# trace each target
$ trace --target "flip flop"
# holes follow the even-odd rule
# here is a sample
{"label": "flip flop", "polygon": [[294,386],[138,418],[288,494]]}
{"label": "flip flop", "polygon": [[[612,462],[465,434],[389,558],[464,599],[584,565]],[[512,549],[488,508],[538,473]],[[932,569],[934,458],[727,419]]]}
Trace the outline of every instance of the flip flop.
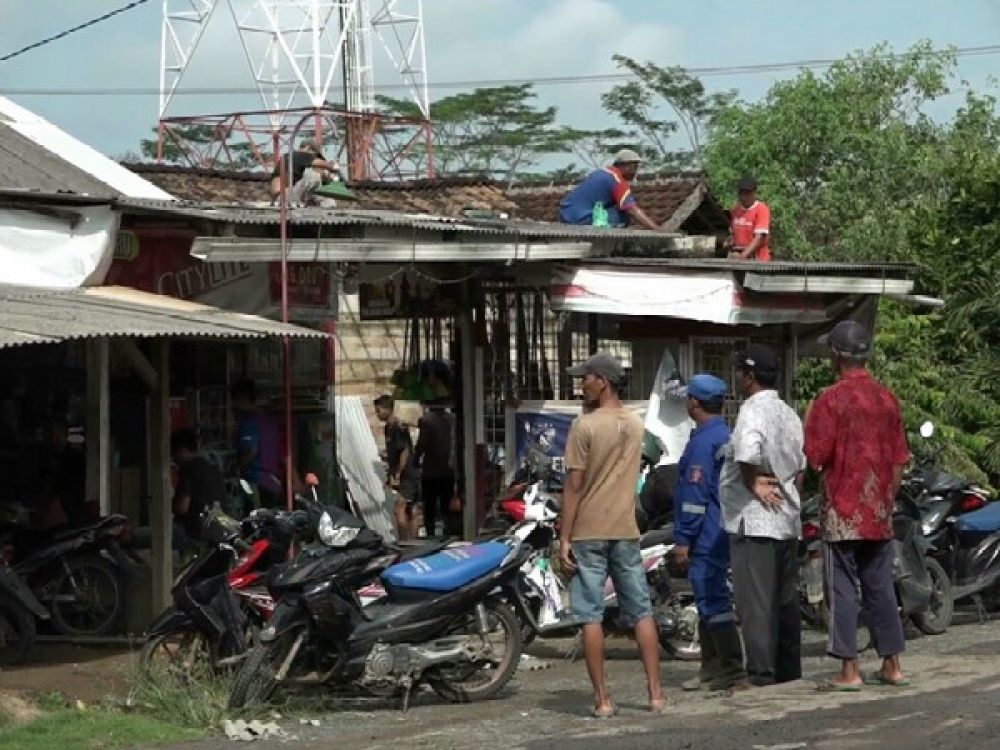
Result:
{"label": "flip flop", "polygon": [[592,709],[592,717],[599,719],[609,719],[615,717],[618,712],[617,706],[613,704],[609,707],[603,708],[596,708]]}
{"label": "flip flop", "polygon": [[880,671],[868,673],[864,676],[864,684],[872,686],[887,687],[907,687],[911,684],[909,680],[905,678],[898,680],[892,680],[888,678]]}
{"label": "flip flop", "polygon": [[817,691],[825,693],[858,693],[863,689],[861,684],[854,685],[850,684],[837,683],[828,680],[822,682],[817,685]]}

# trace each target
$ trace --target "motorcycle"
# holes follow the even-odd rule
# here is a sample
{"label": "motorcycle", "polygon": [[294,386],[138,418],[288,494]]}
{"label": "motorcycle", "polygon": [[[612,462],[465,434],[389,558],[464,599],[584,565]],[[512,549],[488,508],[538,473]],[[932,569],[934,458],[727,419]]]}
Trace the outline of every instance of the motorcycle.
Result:
{"label": "motorcycle", "polygon": [[[575,635],[580,628],[568,609],[568,587],[557,571],[558,552],[556,548],[559,501],[544,490],[540,480],[530,487],[523,497],[523,520],[512,528],[511,535],[523,541],[531,550],[518,581],[519,611],[525,612],[522,624],[522,640],[528,644],[536,637],[559,637]],[[671,584],[668,556],[673,547],[672,526],[644,533],[640,539],[642,562],[647,577],[661,644],[667,655],[680,660],[700,660],[699,620],[691,591],[675,592]],[[626,622],[618,606],[613,584],[609,579],[605,589],[604,628],[607,635],[632,635],[633,626]]]}
{"label": "motorcycle", "polygon": [[[945,578],[951,583],[951,598],[954,602],[971,596],[983,619],[987,608],[983,601],[984,596],[994,605],[1000,597],[1000,521],[1000,509],[986,490],[970,482],[940,470],[936,464],[940,449],[930,452],[915,470],[905,475],[899,494],[919,508],[922,531],[930,545],[929,553],[933,562],[932,574],[937,578]],[[934,435],[934,425],[927,421],[921,428],[921,435],[927,440]],[[937,591],[937,598],[943,597],[943,592]]]}
{"label": "motorcycle", "polygon": [[236,522],[217,507],[212,507],[205,515],[201,537],[206,541],[205,547],[177,577],[172,588],[173,605],[162,612],[149,627],[140,659],[143,668],[148,669],[156,664],[190,673],[203,668],[213,672],[238,662],[252,642],[252,634],[260,629],[273,611],[274,603],[260,583],[267,570],[285,559],[295,534],[294,520],[290,514],[263,509],[254,511],[243,523]]}
{"label": "motorcycle", "polygon": [[[530,550],[511,537],[452,549],[404,562],[356,517],[339,509],[317,506],[309,511],[315,515],[318,543],[304,547],[294,560],[270,574],[267,586],[279,604],[244,663],[233,685],[229,703],[232,709],[266,701],[277,687],[315,674],[322,685],[353,685],[377,696],[402,694],[404,711],[412,690],[425,680],[439,696],[453,702],[479,701],[494,696],[508,683],[518,664],[521,648],[518,620],[501,598],[513,599],[514,581]],[[363,607],[356,591],[379,577],[387,594]]]}
{"label": "motorcycle", "polygon": [[128,529],[128,519],[121,515],[111,515],[87,526],[51,533],[28,532],[18,529],[8,533],[0,546],[0,564],[8,564],[21,578],[49,611],[51,627],[58,633],[71,636],[103,635],[114,631],[124,612],[125,578],[133,563],[122,546]]}
{"label": "motorcycle", "polygon": [[23,661],[35,642],[36,634],[36,619],[46,620],[50,617],[47,611],[17,574],[8,567],[0,566],[0,666],[9,666]]}

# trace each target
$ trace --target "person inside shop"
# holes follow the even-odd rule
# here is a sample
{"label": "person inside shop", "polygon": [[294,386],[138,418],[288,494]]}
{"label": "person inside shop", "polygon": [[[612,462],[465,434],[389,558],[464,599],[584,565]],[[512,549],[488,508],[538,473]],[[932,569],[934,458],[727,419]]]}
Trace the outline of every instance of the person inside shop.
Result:
{"label": "person inside shop", "polygon": [[418,499],[418,490],[413,461],[414,449],[409,429],[395,416],[395,401],[390,395],[383,395],[374,401],[374,405],[377,417],[384,425],[385,460],[386,466],[386,483],[395,498],[395,513],[398,539],[404,540],[414,539],[417,535],[415,505]]}
{"label": "person inside shop", "polygon": [[428,406],[423,417],[419,420],[419,435],[413,456],[421,470],[421,492],[426,537],[436,535],[436,524],[439,514],[443,521],[443,528],[445,536],[460,536],[462,532],[461,506],[456,500],[456,475],[453,449],[455,420],[453,415],[443,406],[434,404]]}
{"label": "person inside shop", "polygon": [[234,384],[231,391],[232,408],[237,419],[237,442],[236,447],[238,476],[249,484],[254,494],[253,504],[260,507],[272,508],[282,506],[283,490],[281,461],[282,451],[280,425],[273,416],[257,408],[256,387],[252,380],[242,380]]}
{"label": "person inside shop", "polygon": [[594,211],[599,205],[607,215],[607,227],[628,227],[633,220],[647,229],[658,231],[662,228],[640,208],[631,192],[631,182],[637,175],[642,160],[638,153],[630,149],[622,149],[616,154],[612,166],[591,172],[560,201],[560,219],[562,223],[581,225],[603,225],[603,222],[595,222]]}
{"label": "person inside shop", "polygon": [[87,509],[85,500],[86,468],[85,457],[82,451],[70,444],[69,437],[70,432],[68,421],[62,417],[54,417],[49,424],[49,441],[44,448],[40,468],[40,485],[42,490],[39,503],[35,506],[34,525],[40,529],[49,529],[64,525],[81,526],[93,520]]}
{"label": "person inside shop", "polygon": [[[313,203],[314,190],[339,178],[339,167],[327,161],[319,146],[311,140],[306,140],[291,154],[291,164],[288,166],[286,155],[286,184],[291,183],[289,198],[292,203],[301,204]],[[270,185],[271,196],[275,199],[281,194],[282,183],[279,165],[276,160],[275,168],[272,173]]]}
{"label": "person inside shop", "polygon": [[203,520],[202,513],[216,502],[221,503],[225,498],[225,485],[222,473],[218,467],[200,454],[197,437],[193,430],[179,430],[171,436],[171,454],[177,469],[177,480],[172,503],[174,518],[174,549],[181,551],[195,548],[200,540]]}

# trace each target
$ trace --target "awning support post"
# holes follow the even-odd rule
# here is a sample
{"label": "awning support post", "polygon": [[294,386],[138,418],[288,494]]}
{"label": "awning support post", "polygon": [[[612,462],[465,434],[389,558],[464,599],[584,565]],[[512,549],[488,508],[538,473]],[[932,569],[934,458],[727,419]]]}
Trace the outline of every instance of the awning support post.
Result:
{"label": "awning support post", "polygon": [[170,469],[169,364],[169,341],[166,337],[153,340],[153,364],[158,374],[157,386],[152,395],[149,421],[151,466],[150,489],[151,499],[150,519],[152,538],[152,611],[157,614],[169,605],[173,577],[172,562],[172,519]]}
{"label": "awning support post", "polygon": [[106,336],[86,341],[87,392],[86,396],[87,412],[85,429],[86,433],[86,500],[98,500],[101,517],[111,513],[110,502],[110,376],[109,340]]}
{"label": "awning support post", "polygon": [[463,534],[465,539],[474,539],[476,532],[476,454],[475,446],[476,434],[475,425],[476,393],[475,348],[473,330],[472,305],[467,282],[463,290],[463,303],[458,320],[460,349],[461,407],[462,420],[460,426],[463,432],[462,448],[463,478],[462,496],[464,500],[463,517]]}

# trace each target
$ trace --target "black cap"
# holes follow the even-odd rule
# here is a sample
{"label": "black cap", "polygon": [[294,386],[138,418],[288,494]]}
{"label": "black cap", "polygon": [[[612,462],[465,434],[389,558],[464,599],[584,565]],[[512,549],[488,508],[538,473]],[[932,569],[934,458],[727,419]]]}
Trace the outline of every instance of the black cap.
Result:
{"label": "black cap", "polygon": [[624,367],[619,359],[611,354],[599,352],[593,355],[582,363],[574,367],[567,368],[567,372],[571,377],[578,378],[584,377],[589,374],[595,374],[615,384],[621,383],[625,377]]}
{"label": "black cap", "polygon": [[751,175],[746,175],[741,178],[737,184],[737,188],[738,192],[747,192],[756,191],[758,186],[756,178]]}
{"label": "black cap", "polygon": [[837,353],[855,357],[867,357],[870,353],[871,341],[867,328],[852,320],[846,320],[839,323],[827,334],[818,337],[818,344],[828,347]]}
{"label": "black cap", "polygon": [[766,372],[771,373],[777,373],[780,366],[777,356],[769,347],[759,344],[750,344],[745,350],[738,355],[736,364],[739,369],[752,373]]}

